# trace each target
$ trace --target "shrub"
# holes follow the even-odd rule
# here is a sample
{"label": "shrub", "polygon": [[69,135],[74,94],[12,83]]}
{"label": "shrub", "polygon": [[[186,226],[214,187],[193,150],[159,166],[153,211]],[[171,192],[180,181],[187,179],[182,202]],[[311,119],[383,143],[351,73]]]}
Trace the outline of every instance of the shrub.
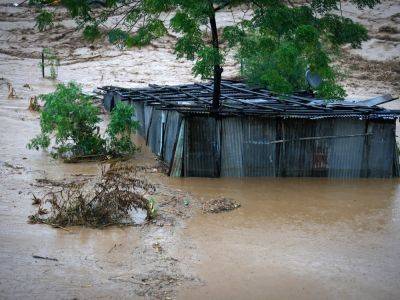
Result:
{"label": "shrub", "polygon": [[54,80],[57,79],[58,75],[58,68],[60,65],[60,61],[56,53],[53,49],[48,48],[44,48],[43,50],[44,62],[39,62],[39,67],[44,69],[48,68],[50,72],[50,75],[46,77],[52,79]]}
{"label": "shrub", "polygon": [[44,31],[48,28],[50,28],[54,26],[54,13],[48,11],[43,9],[41,9],[35,19],[36,20],[36,24],[35,25],[39,30],[40,31]]}
{"label": "shrub", "polygon": [[41,124],[41,133],[32,139],[27,146],[31,149],[39,150],[40,148],[46,149],[51,145],[51,141],[54,140],[55,145],[52,153],[53,157],[70,158],[92,156],[108,156],[115,157],[126,156],[134,153],[136,148],[131,139],[132,136],[139,124],[131,118],[134,112],[133,107],[123,103],[118,103],[116,107],[112,112],[110,122],[107,128],[105,137],[101,137],[98,125],[101,119],[99,118],[100,112],[99,108],[94,105],[91,97],[83,94],[81,86],[73,82],[66,84],[61,84],[57,85],[56,91],[52,93],[39,96],[45,103],[41,115],[40,126]]}
{"label": "shrub", "polygon": [[41,118],[40,122],[41,128],[41,133],[30,141],[27,148],[39,150],[39,148],[45,149],[49,147],[53,137],[55,140],[55,146],[56,152],[52,153],[55,157],[66,156],[81,156],[98,154],[104,152],[104,140],[100,137],[97,125],[100,120],[99,116],[100,112],[98,108],[93,105],[90,97],[83,94],[80,86],[73,82],[71,82],[66,85],[62,84],[57,85],[56,91],[52,93],[38,96],[46,103],[41,113]]}
{"label": "shrub", "polygon": [[132,118],[134,111],[133,107],[122,102],[118,102],[117,104],[111,113],[111,117],[106,131],[107,137],[107,147],[108,153],[112,156],[123,156],[131,154],[136,151],[136,146],[132,142],[132,134],[134,134],[139,126],[139,123]]}

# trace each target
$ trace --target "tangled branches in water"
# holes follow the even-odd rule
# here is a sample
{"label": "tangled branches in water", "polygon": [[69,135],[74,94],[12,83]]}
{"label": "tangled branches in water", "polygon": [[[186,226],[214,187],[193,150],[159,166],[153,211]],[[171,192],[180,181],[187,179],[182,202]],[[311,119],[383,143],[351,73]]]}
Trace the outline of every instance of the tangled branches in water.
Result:
{"label": "tangled branches in water", "polygon": [[118,165],[114,165],[108,170],[103,169],[102,175],[98,178],[80,181],[64,184],[57,184],[52,190],[39,200],[34,196],[35,202],[38,206],[37,212],[29,217],[30,223],[42,223],[57,226],[71,226],[75,225],[95,227],[99,227],[119,224],[130,225],[134,224],[131,215],[132,211],[140,209],[146,211],[148,220],[156,216],[156,211],[153,198],[149,199],[145,198],[155,193],[155,187],[144,179],[138,177],[137,170],[133,167]]}
{"label": "tangled branches in water", "polygon": [[209,200],[204,203],[202,208],[203,212],[208,213],[217,213],[229,211],[239,208],[241,204],[232,199],[228,198],[220,197],[218,198]]}

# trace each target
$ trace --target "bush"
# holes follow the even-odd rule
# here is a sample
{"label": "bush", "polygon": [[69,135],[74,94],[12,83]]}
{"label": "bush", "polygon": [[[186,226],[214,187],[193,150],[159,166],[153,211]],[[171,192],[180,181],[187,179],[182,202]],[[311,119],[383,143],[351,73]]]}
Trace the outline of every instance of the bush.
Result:
{"label": "bush", "polygon": [[60,65],[60,61],[56,53],[53,49],[48,48],[44,48],[43,50],[44,62],[40,62],[39,65],[40,68],[49,69],[50,73],[46,78],[49,78],[54,80],[57,79],[58,75],[58,68]]}
{"label": "bush", "polygon": [[81,86],[73,82],[66,84],[61,84],[57,85],[56,91],[52,93],[39,96],[45,103],[41,115],[40,126],[41,124],[41,133],[31,140],[29,144],[27,145],[29,149],[47,149],[53,139],[55,144],[54,148],[53,157],[69,158],[91,156],[125,156],[133,153],[136,149],[135,145],[131,142],[131,137],[138,125],[136,121],[132,120],[132,115],[134,111],[132,107],[123,103],[119,103],[112,114],[110,123],[106,131],[108,133],[104,139],[100,134],[98,124],[101,120],[99,116],[100,112],[99,108],[94,105],[91,97],[83,94]]}
{"label": "bush", "polygon": [[106,132],[107,134],[107,139],[108,153],[113,156],[123,156],[134,153],[136,151],[136,147],[132,142],[132,134],[134,134],[139,126],[139,123],[132,118],[134,111],[133,107],[122,102],[118,102],[117,104],[111,113],[111,118]]}
{"label": "bush", "polygon": [[71,82],[66,85],[62,84],[57,85],[56,91],[52,93],[38,96],[46,103],[41,113],[41,118],[40,122],[41,128],[41,134],[30,141],[27,148],[39,150],[39,148],[45,149],[49,147],[52,138],[55,138],[56,152],[52,153],[55,157],[64,156],[79,156],[99,154],[104,152],[104,142],[99,133],[99,129],[97,125],[100,120],[100,110],[92,104],[91,98],[83,94],[80,86],[75,83]]}
{"label": "bush", "polygon": [[39,30],[40,31],[44,31],[48,28],[50,28],[54,26],[54,13],[48,11],[43,9],[41,9],[35,19],[36,20],[36,24],[35,25]]}

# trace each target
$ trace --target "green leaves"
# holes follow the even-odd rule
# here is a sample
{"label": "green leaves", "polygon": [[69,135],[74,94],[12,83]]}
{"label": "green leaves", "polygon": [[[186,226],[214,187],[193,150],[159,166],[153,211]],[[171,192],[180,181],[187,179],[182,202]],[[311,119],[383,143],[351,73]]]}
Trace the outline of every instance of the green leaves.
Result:
{"label": "green leaves", "polygon": [[346,95],[346,94],[345,90],[341,86],[337,84],[332,80],[325,80],[321,85],[321,86],[316,89],[316,93],[317,97],[323,98],[329,101],[330,100],[343,99]]}
{"label": "green leaves", "polygon": [[[367,39],[367,30],[361,25],[355,23],[351,20],[328,12],[336,9],[338,1],[334,0],[313,1],[311,6],[300,6],[292,8],[273,1],[263,1],[263,5],[257,8],[253,17],[244,29],[244,34],[234,28],[227,30],[226,37],[229,46],[239,45],[238,58],[242,65],[242,75],[252,84],[264,86],[278,93],[289,93],[310,88],[305,81],[306,66],[310,66],[311,70],[322,78],[322,85],[314,91],[318,96],[333,99],[342,99],[345,95],[344,89],[337,84],[338,74],[331,65],[331,59],[337,52],[342,45],[349,44],[353,47],[360,47],[362,42]],[[363,3],[367,6],[367,1],[358,0]],[[314,13],[319,11],[320,15]]]}
{"label": "green leaves", "polygon": [[84,95],[80,86],[73,82],[66,84],[59,84],[54,93],[39,96],[45,103],[40,119],[41,133],[32,139],[27,146],[30,149],[47,149],[51,144],[54,139],[55,147],[54,157],[72,157],[90,155],[110,155],[113,157],[133,154],[136,149],[135,145],[132,143],[131,136],[138,127],[138,123],[132,119],[134,111],[132,106],[119,102],[111,114],[110,122],[107,128],[105,138],[100,136],[98,124],[101,120],[99,116],[100,113],[99,108],[94,105],[91,97]]}
{"label": "green leaves", "polygon": [[111,30],[108,34],[108,38],[110,43],[112,44],[116,44],[122,46],[124,46],[126,43],[129,37],[129,34],[123,30],[122,30],[118,28]]}
{"label": "green leaves", "polygon": [[54,137],[56,146],[55,156],[74,155],[84,155],[97,154],[103,152],[103,142],[98,133],[96,133],[97,129],[96,125],[100,121],[99,114],[99,109],[93,105],[91,98],[82,94],[81,87],[73,82],[71,82],[66,85],[62,84],[57,85],[56,92],[39,96],[45,103],[44,108],[41,113],[41,133],[28,144],[28,148],[34,149],[47,148],[50,144],[51,137]]}
{"label": "green leaves", "polygon": [[237,26],[228,26],[224,28],[223,33],[223,38],[227,43],[229,48],[230,47],[231,48],[235,46],[240,42],[244,40],[243,39],[246,35],[243,29],[242,29]]}
{"label": "green leaves", "polygon": [[147,45],[153,40],[161,37],[167,33],[167,30],[164,25],[163,22],[157,19],[150,19],[144,26],[140,28],[132,38],[131,40],[127,40],[127,45],[128,47],[137,46],[143,46]]}
{"label": "green leaves", "polygon": [[[312,0],[311,5],[312,9],[317,12],[321,14],[322,14],[336,10],[339,10],[340,2],[341,1],[335,0]],[[380,3],[380,0],[350,0],[350,2],[354,3],[359,9],[366,7],[371,8]]]}
{"label": "green leaves", "polygon": [[[306,66],[306,61],[303,54],[294,42],[285,42],[275,41],[273,44],[271,39],[269,44],[265,42],[261,45],[253,42],[253,48],[262,49],[262,51],[246,52],[242,59],[242,73],[250,84],[264,86],[277,93],[290,93],[294,91],[306,88],[304,75]],[[264,51],[266,46],[269,51]]]}
{"label": "green leaves", "polygon": [[178,11],[172,19],[171,17],[170,24],[171,28],[175,31],[180,33],[193,34],[199,31],[199,23],[193,18],[188,15],[188,14],[181,11]]}
{"label": "green leaves", "polygon": [[96,23],[91,25],[87,25],[84,30],[83,33],[84,38],[88,41],[91,42],[93,42],[101,37],[101,33]]}
{"label": "green leaves", "polygon": [[[337,72],[331,67],[331,61],[343,45],[349,44],[353,47],[360,47],[362,42],[368,38],[367,31],[363,26],[339,15],[340,0],[311,0],[311,2],[292,6],[290,2],[278,0],[212,0],[208,1],[188,0],[141,0],[137,1],[115,0],[106,0],[103,8],[92,9],[90,0],[60,0],[83,30],[84,37],[92,42],[99,38],[101,34],[99,28],[110,26],[108,37],[110,43],[123,47],[141,47],[147,45],[152,41],[167,34],[167,21],[170,14],[169,28],[177,33],[177,40],[174,47],[177,57],[196,61],[193,70],[194,75],[209,78],[224,62],[224,57],[229,50],[236,50],[236,57],[242,66],[241,71],[243,78],[252,84],[262,85],[277,92],[288,93],[309,88],[305,82],[305,71],[307,65],[322,77],[323,83],[320,88],[314,91],[320,96],[343,98],[344,90],[337,84],[338,80]],[[223,29],[223,47],[218,46],[214,22],[217,11],[241,5],[249,7],[253,12],[251,18],[235,19],[234,24]],[[51,13],[44,11],[38,15],[37,24],[40,31],[52,25],[53,20]],[[348,0],[360,8],[373,7],[380,0]],[[30,0],[30,3],[38,7],[48,5],[50,0]],[[204,33],[205,25],[211,25],[213,36]]]}
{"label": "green leaves", "polygon": [[136,132],[137,128],[139,128],[139,123],[133,119],[134,111],[134,107],[122,102],[118,102],[116,106],[111,113],[110,121],[106,131],[107,137],[107,147],[108,153],[114,156],[122,156],[132,154],[136,151],[136,147],[132,142],[132,134]]}
{"label": "green leaves", "polygon": [[148,20],[148,23],[141,27],[134,35],[130,35],[127,31],[117,28],[110,31],[108,35],[110,43],[118,45],[122,47],[126,46],[127,47],[131,47],[135,46],[139,47],[147,45],[153,40],[162,36],[166,34],[167,31],[164,25],[159,19]]}
{"label": "green leaves", "polygon": [[54,23],[54,13],[50,12],[46,10],[42,9],[36,17],[35,20],[36,21],[35,28],[36,26],[39,30],[40,31],[44,31],[49,28],[53,27]]}
{"label": "green leaves", "polygon": [[282,36],[288,33],[290,34],[291,32],[301,25],[307,24],[312,25],[315,19],[313,15],[312,10],[307,6],[303,6],[292,8],[290,8],[284,5],[279,6],[270,8],[262,9],[256,9],[254,17],[252,21],[254,27],[260,30],[260,32],[266,33],[270,33],[276,35]]}
{"label": "green leaves", "polygon": [[90,2],[86,0],[61,0],[62,5],[65,6],[68,10],[72,18],[73,18],[79,23],[83,23],[89,22],[93,20],[91,13]]}
{"label": "green leaves", "polygon": [[213,74],[214,66],[222,64],[224,60],[223,57],[220,52],[216,49],[212,47],[205,47],[198,51],[198,58],[193,68],[193,72],[197,77],[197,75],[201,76],[202,79],[210,78]]}
{"label": "green leaves", "polygon": [[351,19],[345,18],[336,15],[328,14],[320,19],[320,27],[326,35],[329,40],[334,46],[338,46],[346,44],[350,44],[354,48],[358,48],[361,46],[361,42],[368,39],[367,29],[361,25],[353,22]]}

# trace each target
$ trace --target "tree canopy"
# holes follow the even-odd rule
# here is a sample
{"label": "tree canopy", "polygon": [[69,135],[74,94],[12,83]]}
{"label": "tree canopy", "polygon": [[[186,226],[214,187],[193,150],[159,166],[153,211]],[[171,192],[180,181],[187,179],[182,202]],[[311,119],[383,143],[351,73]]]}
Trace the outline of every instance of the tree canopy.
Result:
{"label": "tree canopy", "polygon": [[[195,61],[193,68],[194,75],[204,78],[214,77],[214,108],[218,109],[218,101],[220,97],[220,82],[226,55],[230,51],[234,51],[236,59],[241,63],[241,74],[248,83],[268,88],[274,92],[284,94],[309,88],[304,75],[307,68],[322,77],[322,84],[313,90],[318,96],[330,99],[339,99],[345,97],[345,91],[338,83],[339,73],[332,63],[336,54],[340,53],[341,46],[349,44],[353,47],[359,47],[368,37],[366,28],[341,15],[341,0],[313,0],[296,3],[289,0],[149,0],[61,0],[61,4],[66,7],[83,32],[84,37],[90,41],[94,41],[106,34],[110,42],[125,47],[141,47],[167,34],[169,29],[178,34],[174,47],[177,57]],[[232,10],[238,7],[251,11],[250,17],[237,19],[233,25],[218,29],[216,13],[222,10]],[[51,0],[31,0],[32,4],[38,5],[43,8],[37,18],[37,26],[41,31],[52,24],[53,20],[45,8]],[[349,0],[359,8],[372,8],[380,0]],[[209,27],[211,34],[207,34]]]}

